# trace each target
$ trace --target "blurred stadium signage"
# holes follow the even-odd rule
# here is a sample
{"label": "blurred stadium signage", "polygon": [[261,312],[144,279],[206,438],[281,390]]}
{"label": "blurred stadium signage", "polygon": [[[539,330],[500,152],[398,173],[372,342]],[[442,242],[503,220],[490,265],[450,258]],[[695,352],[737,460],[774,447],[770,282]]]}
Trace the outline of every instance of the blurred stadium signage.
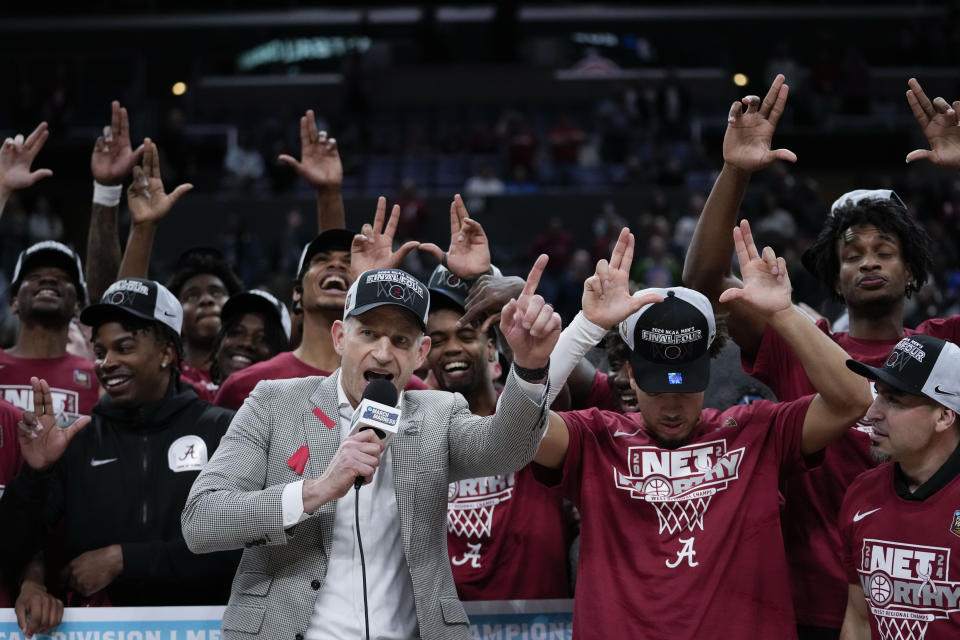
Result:
{"label": "blurred stadium signage", "polygon": [[240,54],[237,59],[237,68],[241,71],[249,71],[263,65],[279,63],[292,64],[312,60],[324,60],[356,52],[366,52],[371,47],[371,38],[364,36],[354,37],[324,37],[285,39],[275,39]]}

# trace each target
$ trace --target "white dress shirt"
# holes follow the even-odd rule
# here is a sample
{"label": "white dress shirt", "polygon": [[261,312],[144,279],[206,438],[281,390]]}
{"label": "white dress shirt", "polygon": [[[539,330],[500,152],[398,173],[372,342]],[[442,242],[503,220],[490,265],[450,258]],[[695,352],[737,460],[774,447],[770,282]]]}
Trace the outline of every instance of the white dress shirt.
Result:
{"label": "white dress shirt", "polygon": [[[391,449],[388,445],[371,483],[361,488],[359,499],[360,529],[366,567],[370,638],[408,640],[419,636],[412,583],[404,552],[398,508],[396,501]],[[351,490],[337,501],[332,545],[326,577],[320,590],[306,636],[306,640],[336,640],[365,637],[363,585],[359,551],[356,540],[355,511],[355,490]],[[289,527],[308,517],[303,511],[302,480],[286,485],[282,495],[284,527]],[[354,410],[338,380],[338,398],[342,441],[348,436]]]}

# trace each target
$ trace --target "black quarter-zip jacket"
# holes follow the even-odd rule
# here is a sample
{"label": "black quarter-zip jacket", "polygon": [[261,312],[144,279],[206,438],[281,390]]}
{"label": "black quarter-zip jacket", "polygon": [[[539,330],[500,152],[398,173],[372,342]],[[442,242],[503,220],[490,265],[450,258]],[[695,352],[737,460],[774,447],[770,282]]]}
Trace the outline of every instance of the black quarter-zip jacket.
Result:
{"label": "black quarter-zip jacket", "polygon": [[26,465],[6,490],[0,514],[19,523],[16,545],[31,555],[52,532],[62,517],[62,562],[66,563],[84,552],[119,543],[123,549],[123,572],[107,589],[107,597],[113,606],[209,605],[226,603],[240,551],[196,555],[188,550],[181,533],[180,517],[187,495],[200,469],[175,470],[185,458],[199,455],[200,443],[195,437],[173,447],[178,439],[192,435],[201,439],[211,458],[235,412],[201,401],[191,386],[173,379],[163,400],[134,409],[118,408],[106,395],[94,406],[92,423],[74,437],[62,458],[49,471],[37,473]]}

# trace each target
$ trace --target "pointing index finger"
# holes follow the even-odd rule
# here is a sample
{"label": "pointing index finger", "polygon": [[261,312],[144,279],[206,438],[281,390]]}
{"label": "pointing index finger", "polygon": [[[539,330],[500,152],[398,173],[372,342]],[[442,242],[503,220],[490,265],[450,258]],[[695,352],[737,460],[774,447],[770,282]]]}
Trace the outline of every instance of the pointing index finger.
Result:
{"label": "pointing index finger", "polygon": [[541,254],[535,262],[529,273],[522,291],[521,296],[530,296],[534,294],[538,286],[549,257],[545,254]]}

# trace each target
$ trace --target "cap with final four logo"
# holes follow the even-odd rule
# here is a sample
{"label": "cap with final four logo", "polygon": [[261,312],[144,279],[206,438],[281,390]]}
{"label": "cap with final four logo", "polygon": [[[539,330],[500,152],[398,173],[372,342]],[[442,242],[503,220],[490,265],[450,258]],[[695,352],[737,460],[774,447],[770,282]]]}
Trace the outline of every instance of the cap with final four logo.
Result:
{"label": "cap with final four logo", "polygon": [[421,330],[425,330],[429,311],[430,294],[426,286],[416,278],[401,269],[388,268],[370,270],[363,273],[354,281],[346,295],[343,317],[358,316],[376,308],[386,305],[398,306],[412,314]]}
{"label": "cap with final four logo", "polygon": [[896,345],[880,369],[851,359],[846,361],[847,367],[856,373],[871,380],[879,380],[905,393],[924,396],[960,414],[960,347],[951,342],[921,334],[915,334],[904,338]]}
{"label": "cap with final four logo", "polygon": [[164,286],[154,281],[140,278],[127,278],[115,282],[106,290],[99,303],[88,306],[79,314],[82,323],[95,327],[116,319],[119,314],[125,314],[148,320],[155,320],[171,328],[178,336],[181,332],[183,319],[182,306],[175,296]]}
{"label": "cap with final four logo", "polygon": [[716,336],[716,325],[711,303],[702,293],[683,287],[651,288],[635,292],[634,297],[654,292],[664,297],[663,301],[646,305],[619,324],[619,334],[631,349],[630,363],[638,387],[646,393],[694,393],[704,391],[708,385],[710,374],[710,348]]}

